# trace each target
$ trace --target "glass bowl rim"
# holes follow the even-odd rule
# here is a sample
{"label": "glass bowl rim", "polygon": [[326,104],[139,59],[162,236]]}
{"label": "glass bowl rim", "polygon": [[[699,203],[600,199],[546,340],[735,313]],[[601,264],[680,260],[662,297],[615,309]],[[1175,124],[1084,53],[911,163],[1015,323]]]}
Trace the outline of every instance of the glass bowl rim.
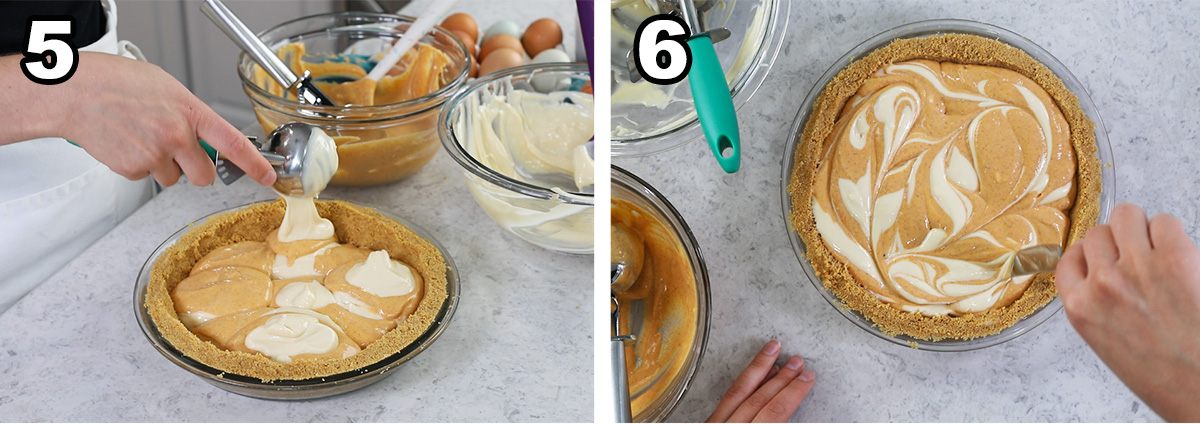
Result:
{"label": "glass bowl rim", "polygon": [[461,102],[465,101],[468,95],[504,78],[516,76],[525,76],[531,78],[540,72],[566,72],[573,73],[572,77],[579,77],[583,75],[590,75],[586,64],[561,62],[524,65],[510,68],[478,78],[462,88],[446,101],[439,114],[437,127],[439,137],[447,153],[464,169],[488,182],[513,192],[544,200],[557,200],[568,204],[588,206],[594,206],[594,194],[563,190],[555,190],[517,180],[500,173],[484,165],[467,152],[454,134],[452,126],[453,112]]}
{"label": "glass bowl rim", "polygon": [[[743,76],[731,86],[731,94],[734,98],[735,112],[739,110],[756,94],[772,68],[781,46],[786,39],[790,10],[792,0],[772,0],[772,7],[760,47]],[[613,136],[611,144],[611,156],[616,157],[641,157],[660,153],[679,148],[703,137],[698,118],[693,109],[689,118],[683,123],[667,131],[653,135],[619,139]]]}
{"label": "glass bowl rim", "polygon": [[400,223],[434,245],[442,255],[447,266],[447,296],[430,327],[401,350],[375,363],[356,369],[329,376],[298,380],[279,380],[264,382],[260,379],[221,371],[186,356],[163,338],[145,306],[145,297],[148,289],[149,275],[155,262],[167,248],[174,245],[187,232],[217,215],[244,209],[260,203],[271,203],[275,199],[254,201],[213,212],[192,221],[173,233],[155,248],[140,270],[134,288],[134,313],[141,332],[157,351],[175,365],[221,388],[257,398],[287,400],[294,398],[286,396],[273,397],[269,393],[289,393],[333,391],[319,394],[314,397],[330,396],[343,393],[338,386],[345,386],[344,391],[353,391],[387,375],[387,371],[405,364],[432,345],[445,331],[456,311],[461,295],[461,278],[453,261],[445,247],[422,228],[392,213],[375,207],[352,201],[339,200],[360,207],[368,208]]}
{"label": "glass bowl rim", "polygon": [[932,19],[907,23],[875,34],[851,49],[832,64],[811,89],[797,112],[790,131],[781,165],[780,187],[783,216],[793,250],[808,280],[821,296],[842,316],[866,332],[889,342],[920,350],[944,352],[960,352],[978,350],[1007,342],[1029,332],[1048,320],[1062,308],[1061,300],[1056,296],[1049,302],[1015,323],[997,333],[973,339],[944,339],[936,341],[915,338],[904,334],[887,335],[859,312],[846,306],[815,274],[806,256],[807,249],[790,222],[792,200],[788,192],[799,137],[811,115],[813,104],[830,80],[850,64],[896,39],[925,37],[948,34],[964,34],[981,36],[998,41],[1023,51],[1048,68],[1078,100],[1081,108],[1094,125],[1094,133],[1101,173],[1098,225],[1106,223],[1114,204],[1116,190],[1115,163],[1103,121],[1088,92],[1067,67],[1045,49],[1019,34],[995,25],[970,20],[954,19]]}

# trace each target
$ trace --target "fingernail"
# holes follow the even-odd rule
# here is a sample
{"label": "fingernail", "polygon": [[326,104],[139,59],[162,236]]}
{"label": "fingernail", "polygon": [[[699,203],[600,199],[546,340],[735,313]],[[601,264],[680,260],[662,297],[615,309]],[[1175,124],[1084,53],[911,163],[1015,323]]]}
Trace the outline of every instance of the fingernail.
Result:
{"label": "fingernail", "polygon": [[807,369],[800,373],[800,374],[797,378],[802,381],[809,382],[815,380],[815,373]]}
{"label": "fingernail", "polygon": [[798,356],[792,356],[788,361],[785,366],[791,370],[795,370],[800,369],[803,365],[803,359]]}
{"label": "fingernail", "polygon": [[770,355],[774,355],[779,352],[780,348],[779,342],[775,340],[770,340],[764,347],[762,351],[765,354]]}

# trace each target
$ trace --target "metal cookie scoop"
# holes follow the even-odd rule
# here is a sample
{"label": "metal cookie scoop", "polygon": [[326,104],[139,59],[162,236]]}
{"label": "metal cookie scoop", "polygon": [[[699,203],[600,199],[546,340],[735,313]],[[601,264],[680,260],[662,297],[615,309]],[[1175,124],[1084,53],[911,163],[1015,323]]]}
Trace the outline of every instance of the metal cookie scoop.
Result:
{"label": "metal cookie scoop", "polygon": [[272,187],[282,194],[299,197],[316,193],[306,193],[302,180],[306,155],[310,151],[309,146],[313,132],[319,129],[311,125],[300,122],[290,122],[275,129],[266,141],[262,147],[262,153],[275,170],[278,176]]}
{"label": "metal cookie scoop", "polygon": [[201,7],[202,12],[272,77],[278,83],[296,95],[299,102],[313,105],[336,106],[333,102],[317,88],[306,71],[303,76],[298,76],[259,38],[220,0],[207,0]]}
{"label": "metal cookie scoop", "polygon": [[[264,142],[259,142],[256,137],[250,136],[251,140],[276,171],[277,178],[272,188],[283,194],[300,197],[307,194],[302,181],[305,160],[312,135],[318,128],[306,123],[292,122],[276,128]],[[202,145],[216,164],[218,176],[227,186],[246,174],[244,171],[203,142]]]}
{"label": "metal cookie scoop", "polygon": [[631,288],[641,273],[644,261],[644,242],[640,235],[622,225],[611,225],[612,250],[610,254],[611,266],[611,333],[610,346],[612,358],[612,369],[614,385],[614,414],[617,422],[632,422],[632,418],[625,355],[625,345],[635,340],[634,335],[621,335],[620,316],[620,305],[617,299],[617,295],[625,292]]}

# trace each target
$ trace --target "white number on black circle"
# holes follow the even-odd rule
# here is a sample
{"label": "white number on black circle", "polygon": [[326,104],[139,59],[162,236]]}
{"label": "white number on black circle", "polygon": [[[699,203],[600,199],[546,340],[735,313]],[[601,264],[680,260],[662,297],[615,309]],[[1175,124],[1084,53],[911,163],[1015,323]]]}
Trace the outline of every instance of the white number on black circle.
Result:
{"label": "white number on black circle", "polygon": [[69,79],[78,68],[78,52],[71,39],[75,28],[74,20],[69,17],[43,16],[30,17],[27,27],[24,58],[21,62],[21,69],[29,79],[40,84],[49,85],[59,84]]}
{"label": "white number on black circle", "polygon": [[644,79],[656,84],[665,85],[678,83],[686,77],[692,65],[692,55],[686,43],[690,35],[687,25],[681,18],[670,15],[662,14],[651,16],[640,25],[635,34],[633,54],[637,69]]}

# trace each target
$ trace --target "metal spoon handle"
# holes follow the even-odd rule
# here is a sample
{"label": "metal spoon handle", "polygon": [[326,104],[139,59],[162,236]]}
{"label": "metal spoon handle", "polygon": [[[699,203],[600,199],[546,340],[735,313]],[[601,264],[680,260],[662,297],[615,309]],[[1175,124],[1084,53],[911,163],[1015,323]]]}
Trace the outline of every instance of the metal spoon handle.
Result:
{"label": "metal spoon handle", "polygon": [[1017,276],[1054,271],[1063,253],[1062,248],[1055,244],[1044,244],[1023,249],[1017,252],[1014,262],[1012,275]]}
{"label": "metal spoon handle", "polygon": [[201,6],[202,12],[212,21],[233,41],[267,72],[274,79],[284,87],[290,87],[297,82],[298,78],[287,65],[230,10],[219,0],[207,0]]}
{"label": "metal spoon handle", "polygon": [[627,371],[625,364],[625,345],[626,339],[621,338],[626,336],[612,337],[610,344],[613,363],[612,367],[614,406],[614,416],[617,423],[631,423],[632,419]]}

